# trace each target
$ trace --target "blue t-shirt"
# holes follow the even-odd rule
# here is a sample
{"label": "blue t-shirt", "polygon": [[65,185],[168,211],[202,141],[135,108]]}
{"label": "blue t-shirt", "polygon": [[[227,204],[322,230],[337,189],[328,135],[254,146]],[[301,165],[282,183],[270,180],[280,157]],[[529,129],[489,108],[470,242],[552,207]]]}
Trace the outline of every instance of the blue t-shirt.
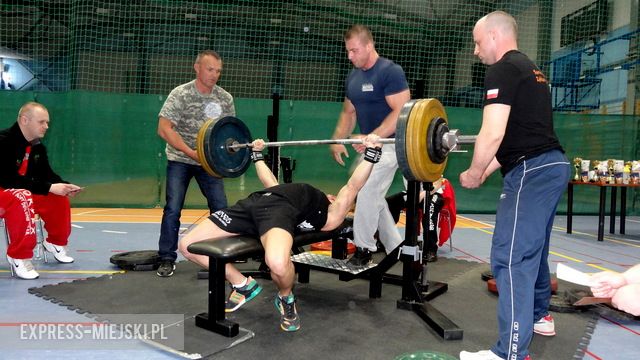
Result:
{"label": "blue t-shirt", "polygon": [[351,71],[346,80],[346,96],[355,107],[357,120],[361,134],[368,134],[377,128],[391,111],[391,109],[386,101],[385,96],[393,95],[408,89],[407,81],[402,67],[383,57],[379,57],[373,67],[367,70],[363,70],[355,68]]}

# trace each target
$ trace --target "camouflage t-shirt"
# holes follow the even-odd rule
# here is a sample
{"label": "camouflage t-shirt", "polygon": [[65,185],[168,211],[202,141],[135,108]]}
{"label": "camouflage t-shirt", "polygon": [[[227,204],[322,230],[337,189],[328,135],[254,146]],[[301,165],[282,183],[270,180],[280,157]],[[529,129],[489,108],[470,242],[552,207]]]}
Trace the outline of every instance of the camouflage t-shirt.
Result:
{"label": "camouflage t-shirt", "polygon": [[[194,80],[177,87],[169,94],[158,116],[169,119],[174,124],[174,129],[182,138],[185,143],[192,149],[196,149],[197,134],[202,125],[209,119],[219,119],[226,116],[235,116],[235,109],[232,96],[222,88],[216,85],[210,94],[202,94],[197,90]],[[166,148],[166,155],[168,160],[197,165],[198,163],[167,143]]]}

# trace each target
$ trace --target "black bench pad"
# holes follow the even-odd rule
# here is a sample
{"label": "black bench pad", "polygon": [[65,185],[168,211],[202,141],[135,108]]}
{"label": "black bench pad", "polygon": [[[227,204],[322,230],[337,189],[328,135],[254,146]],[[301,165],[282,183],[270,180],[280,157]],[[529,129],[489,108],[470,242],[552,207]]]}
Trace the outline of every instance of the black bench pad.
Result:
{"label": "black bench pad", "polygon": [[[200,255],[210,256],[228,262],[262,253],[264,250],[260,241],[257,237],[242,235],[216,240],[206,240],[191,244],[188,247],[189,252]],[[343,228],[342,226],[334,230],[325,232],[318,232],[304,233],[295,235],[293,245],[295,247],[305,246],[313,243],[332,239],[338,236],[342,232]]]}

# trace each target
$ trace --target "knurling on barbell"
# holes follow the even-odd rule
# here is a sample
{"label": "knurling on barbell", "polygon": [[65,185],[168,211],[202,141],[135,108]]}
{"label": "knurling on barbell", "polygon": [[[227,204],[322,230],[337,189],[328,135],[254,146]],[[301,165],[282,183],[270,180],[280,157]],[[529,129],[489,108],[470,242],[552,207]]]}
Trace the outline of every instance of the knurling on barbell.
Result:
{"label": "knurling on barbell", "polygon": [[[475,136],[459,136],[457,130],[449,131],[446,113],[441,103],[436,99],[417,99],[408,101],[401,110],[397,123],[395,138],[379,139],[382,144],[394,144],[399,167],[407,180],[426,182],[434,182],[441,177],[446,166],[448,153],[455,149],[458,144],[469,144],[475,142]],[[247,170],[251,162],[250,157],[252,137],[248,128],[240,119],[228,115],[216,121],[212,119],[204,123],[197,135],[197,153],[206,172],[215,177],[238,177]],[[265,147],[335,144],[353,144],[362,143],[362,139],[327,139],[323,140],[310,140],[267,142]]]}

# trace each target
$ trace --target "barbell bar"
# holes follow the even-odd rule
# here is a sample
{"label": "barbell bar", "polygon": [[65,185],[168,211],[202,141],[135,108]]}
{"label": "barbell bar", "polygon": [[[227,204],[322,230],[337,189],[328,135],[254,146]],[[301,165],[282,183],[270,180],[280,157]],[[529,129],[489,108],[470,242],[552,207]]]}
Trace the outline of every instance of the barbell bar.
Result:
{"label": "barbell bar", "polygon": [[[403,107],[398,118],[395,138],[381,138],[380,144],[394,144],[399,168],[408,180],[431,182],[438,180],[443,174],[449,152],[456,151],[458,145],[475,143],[476,135],[461,135],[458,129],[449,130],[445,111],[441,103],[436,99],[417,99],[408,101]],[[197,139],[197,151],[203,167],[210,175],[218,177],[236,177],[242,175],[250,165],[251,139],[250,131],[243,122],[234,117],[225,117],[216,121],[208,120],[200,129]],[[299,146],[333,144],[362,144],[364,139],[326,139],[322,140],[306,140],[266,142],[264,147]]]}
{"label": "barbell bar", "polygon": [[[340,144],[344,145],[355,144],[363,144],[365,140],[356,138],[351,138],[347,139],[332,139],[310,140],[295,140],[287,141],[265,142],[264,147],[304,146],[309,145],[323,145]],[[459,144],[474,144],[476,136],[469,135],[463,136],[457,135],[458,129],[454,129],[443,135],[447,138],[442,140],[447,150],[451,151],[456,148]],[[253,148],[253,143],[240,143],[234,142],[225,146],[228,151],[232,151],[243,148]],[[379,142],[383,144],[395,144],[396,140],[395,138],[380,138]]]}
{"label": "barbell bar", "polygon": [[[264,147],[298,146],[313,145],[340,144],[346,145],[349,144],[362,144],[364,140],[360,139],[325,139],[321,140],[297,140],[287,141],[265,142]],[[233,150],[241,148],[250,148],[253,146],[252,143],[232,143],[227,146],[227,150]],[[381,138],[379,142],[385,144],[395,143],[395,138]]]}

